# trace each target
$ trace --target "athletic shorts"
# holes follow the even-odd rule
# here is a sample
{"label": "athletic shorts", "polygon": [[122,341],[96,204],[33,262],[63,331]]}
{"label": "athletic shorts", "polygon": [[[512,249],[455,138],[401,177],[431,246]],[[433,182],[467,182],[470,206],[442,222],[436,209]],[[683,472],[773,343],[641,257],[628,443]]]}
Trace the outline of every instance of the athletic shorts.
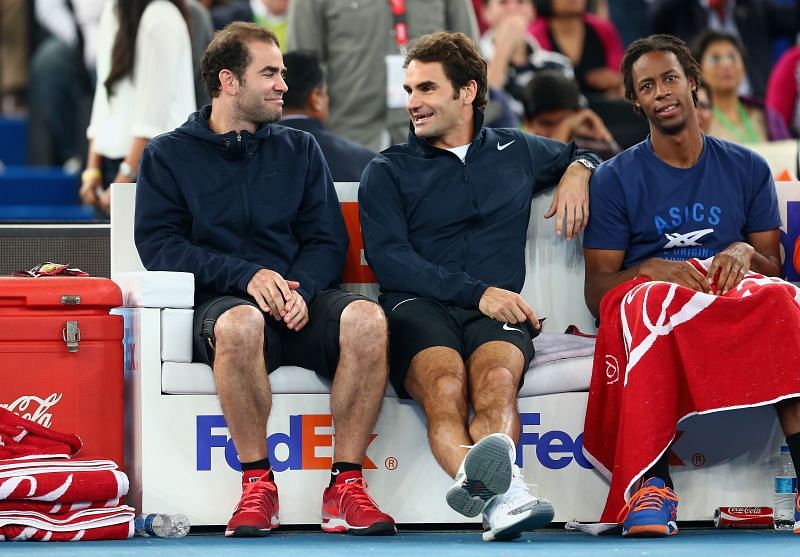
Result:
{"label": "athletic shorts", "polygon": [[[341,314],[350,303],[361,300],[373,302],[365,297],[345,291],[331,289],[319,292],[313,299],[308,309],[309,321],[299,332],[289,330],[283,322],[278,322],[270,314],[264,314],[265,356],[268,374],[283,365],[293,365],[307,368],[328,379],[332,379],[338,364],[340,345],[339,339]],[[193,342],[194,360],[213,366],[214,354],[214,329],[217,319],[225,312],[239,305],[247,304],[259,308],[251,297],[221,296],[202,303],[194,312],[194,333]]]}
{"label": "athletic shorts", "polygon": [[[400,398],[411,398],[403,385],[411,362],[415,355],[428,348],[442,346],[457,350],[465,363],[476,349],[489,341],[507,341],[521,350],[525,360],[523,369],[527,369],[534,356],[533,338],[540,333],[529,323],[510,324],[492,319],[476,309],[468,309],[423,298],[414,298],[398,304],[389,316],[390,344],[390,380]],[[520,389],[524,374],[520,378]]]}

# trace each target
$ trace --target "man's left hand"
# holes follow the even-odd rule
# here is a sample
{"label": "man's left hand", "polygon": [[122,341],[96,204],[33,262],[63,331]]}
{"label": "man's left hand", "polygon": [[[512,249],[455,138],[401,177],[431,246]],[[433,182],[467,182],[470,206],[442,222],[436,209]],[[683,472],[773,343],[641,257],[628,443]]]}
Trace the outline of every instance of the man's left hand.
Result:
{"label": "man's left hand", "polygon": [[711,284],[716,282],[716,291],[723,295],[740,283],[749,270],[754,250],[753,246],[744,242],[734,242],[726,248],[715,255],[707,274],[707,281]]}
{"label": "man's left hand", "polygon": [[588,186],[591,173],[586,167],[579,163],[573,162],[567,168],[554,192],[551,205],[544,217],[549,218],[556,215],[556,234],[560,235],[563,229],[566,240],[577,236],[588,224],[589,212],[589,203]]}
{"label": "man's left hand", "polygon": [[309,321],[307,304],[304,299],[296,290],[292,290],[291,295],[285,306],[285,313],[283,320],[289,330],[300,331]]}

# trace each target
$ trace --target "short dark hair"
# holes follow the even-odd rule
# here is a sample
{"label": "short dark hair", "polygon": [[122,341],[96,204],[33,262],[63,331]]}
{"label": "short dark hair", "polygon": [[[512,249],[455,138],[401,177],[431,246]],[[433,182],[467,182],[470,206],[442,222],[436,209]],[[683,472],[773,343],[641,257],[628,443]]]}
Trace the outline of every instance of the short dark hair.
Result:
{"label": "short dark hair", "polygon": [[576,80],[567,76],[563,72],[556,70],[544,70],[535,73],[523,89],[522,98],[526,118],[531,119],[543,113],[560,110],[578,110],[581,106],[581,98],[579,86]]}
{"label": "short dark hair", "polygon": [[732,34],[715,30],[707,29],[697,36],[692,43],[691,51],[698,63],[702,63],[702,59],[706,51],[713,43],[720,42],[727,42],[735,47],[746,64],[746,52],[744,47],[738,37]]}
{"label": "short dark hair", "polygon": [[240,82],[251,60],[248,42],[265,42],[280,47],[278,39],[275,33],[255,23],[237,21],[216,32],[212,40],[204,52],[201,63],[201,75],[208,95],[212,98],[219,96],[221,89],[218,73],[224,69],[230,70]]}
{"label": "short dark hair", "polygon": [[[633,81],[632,67],[641,56],[650,52],[659,51],[671,52],[675,55],[687,78],[692,80],[697,85],[700,81],[700,72],[698,64],[684,41],[674,36],[665,34],[656,34],[633,41],[626,50],[621,65],[626,99],[634,105],[634,109],[638,114],[643,115],[641,109],[635,105],[636,99],[636,93]],[[696,105],[696,92],[693,91],[692,96]]]}
{"label": "short dark hair", "polygon": [[413,43],[406,56],[404,66],[407,67],[411,61],[417,60],[424,63],[441,62],[444,72],[454,88],[456,94],[473,79],[477,84],[477,93],[473,103],[474,108],[482,111],[486,107],[488,86],[487,79],[487,65],[473,41],[465,34],[458,32],[440,32],[422,36]]}
{"label": "short dark hair", "polygon": [[284,79],[289,90],[283,94],[284,108],[295,109],[304,109],[309,97],[314,90],[320,88],[326,82],[325,73],[318,56],[313,50],[296,50],[288,52],[283,55],[284,63],[287,68],[286,75]]}

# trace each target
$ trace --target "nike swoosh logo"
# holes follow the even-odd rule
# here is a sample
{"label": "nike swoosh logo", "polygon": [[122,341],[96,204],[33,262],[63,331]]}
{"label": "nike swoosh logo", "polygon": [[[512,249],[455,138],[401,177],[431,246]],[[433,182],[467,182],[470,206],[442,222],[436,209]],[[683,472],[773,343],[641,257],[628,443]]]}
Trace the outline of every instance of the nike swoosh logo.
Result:
{"label": "nike swoosh logo", "polygon": [[512,327],[509,326],[508,323],[504,323],[502,328],[505,330],[510,331],[518,332],[518,333],[522,334],[522,331],[520,329]]}
{"label": "nike swoosh logo", "polygon": [[513,140],[509,142],[501,145],[499,141],[497,144],[497,150],[500,151],[504,150],[506,148],[515,142],[517,140]]}

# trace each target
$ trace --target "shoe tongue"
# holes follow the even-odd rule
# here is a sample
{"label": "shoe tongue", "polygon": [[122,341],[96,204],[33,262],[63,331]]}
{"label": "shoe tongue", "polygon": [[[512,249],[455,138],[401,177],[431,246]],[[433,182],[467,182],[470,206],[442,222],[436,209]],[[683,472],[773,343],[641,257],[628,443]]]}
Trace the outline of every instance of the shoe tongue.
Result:
{"label": "shoe tongue", "polygon": [[336,479],[335,483],[339,484],[346,483],[352,483],[362,478],[362,473],[356,470],[352,471],[341,472],[336,475]]}
{"label": "shoe tongue", "polygon": [[655,477],[651,477],[645,481],[644,486],[646,487],[650,487],[665,488],[665,482],[660,478]]}
{"label": "shoe tongue", "polygon": [[242,472],[242,483],[245,484],[253,483],[259,481],[263,477],[269,474],[269,470],[248,470]]}

